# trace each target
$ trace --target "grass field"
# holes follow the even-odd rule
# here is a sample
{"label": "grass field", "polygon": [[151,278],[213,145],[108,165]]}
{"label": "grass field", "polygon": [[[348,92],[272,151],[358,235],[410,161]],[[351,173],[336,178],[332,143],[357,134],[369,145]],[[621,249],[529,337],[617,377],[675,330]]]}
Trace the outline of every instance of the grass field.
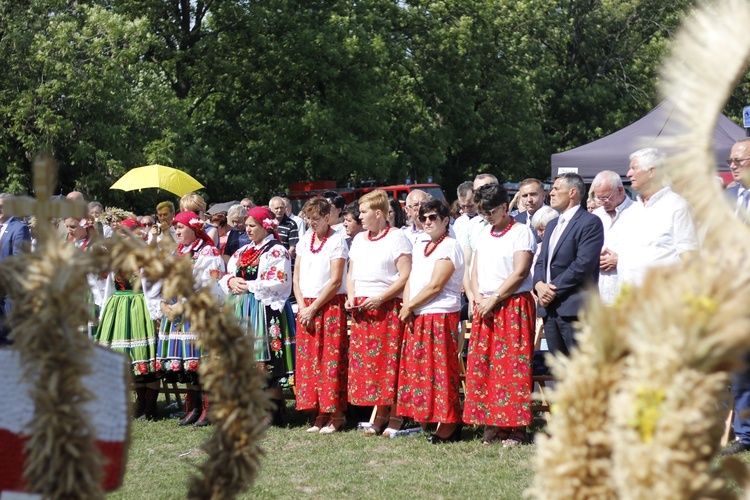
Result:
{"label": "grass field", "polygon": [[[531,461],[534,445],[505,448],[499,445],[482,446],[480,429],[464,427],[463,443],[432,445],[421,435],[395,438],[365,437],[351,425],[347,431],[329,435],[307,434],[305,417],[288,408],[289,425],[285,428],[269,428],[262,445],[266,453],[258,479],[242,498],[411,498],[494,498],[511,499],[520,498],[532,479]],[[134,421],[126,475],[123,486],[107,497],[111,499],[186,498],[187,478],[205,456],[199,447],[212,432],[212,428],[177,427],[176,420],[167,419],[155,422]]]}

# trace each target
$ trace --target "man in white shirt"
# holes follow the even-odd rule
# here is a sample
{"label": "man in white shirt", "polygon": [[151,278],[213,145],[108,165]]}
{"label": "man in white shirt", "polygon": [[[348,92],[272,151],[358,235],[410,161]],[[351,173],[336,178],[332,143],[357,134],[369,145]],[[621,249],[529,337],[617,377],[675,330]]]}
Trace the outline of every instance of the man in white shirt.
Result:
{"label": "man in white shirt", "polygon": [[300,217],[292,213],[292,206],[291,201],[285,197],[281,199],[284,201],[286,215],[289,217],[297,224],[299,237],[302,237],[305,233],[307,229],[305,221]]}
{"label": "man in white shirt", "polygon": [[639,194],[638,200],[622,219],[622,244],[618,259],[617,269],[620,285],[627,284],[640,285],[650,268],[670,265],[678,262],[681,255],[688,252],[697,250],[697,240],[694,222],[687,202],[666,185],[663,170],[665,155],[656,148],[645,148],[630,155],[630,168],[626,175],[631,181],[631,185]]}
{"label": "man in white shirt", "polygon": [[433,198],[427,192],[416,189],[407,194],[405,209],[409,225],[404,226],[402,229],[413,246],[424,234],[423,228],[418,218],[421,205]]}
{"label": "man in white shirt", "polygon": [[[473,301],[473,295],[470,282],[473,254],[478,238],[482,231],[488,224],[483,217],[475,217],[470,220],[466,230],[462,239],[457,240],[464,250],[465,271],[463,282],[464,291],[468,300],[470,313],[471,313]],[[473,192],[483,185],[492,184],[498,184],[498,180],[493,174],[483,173],[477,175],[473,182]]]}
{"label": "man in white shirt", "polygon": [[459,242],[466,238],[465,234],[468,229],[469,222],[477,215],[477,208],[474,202],[473,185],[472,181],[466,181],[458,186],[457,191],[457,198],[463,214],[455,220],[452,227]]}
{"label": "man in white shirt", "polygon": [[601,205],[592,212],[602,221],[604,232],[604,245],[601,252],[600,261],[599,291],[604,304],[613,305],[618,292],[618,279],[617,268],[619,247],[620,243],[618,239],[622,225],[620,221],[625,211],[633,206],[633,202],[626,194],[619,174],[613,171],[608,170],[598,173],[592,182],[591,190],[594,194],[594,199]]}

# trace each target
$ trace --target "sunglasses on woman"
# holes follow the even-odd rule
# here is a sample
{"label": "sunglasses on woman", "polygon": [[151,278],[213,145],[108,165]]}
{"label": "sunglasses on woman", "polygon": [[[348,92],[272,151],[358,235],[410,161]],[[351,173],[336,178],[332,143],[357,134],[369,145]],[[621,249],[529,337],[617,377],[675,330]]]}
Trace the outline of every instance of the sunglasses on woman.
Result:
{"label": "sunglasses on woman", "polygon": [[431,214],[426,216],[419,215],[418,220],[422,223],[423,223],[428,219],[432,222],[434,222],[439,219],[441,217],[437,214]]}

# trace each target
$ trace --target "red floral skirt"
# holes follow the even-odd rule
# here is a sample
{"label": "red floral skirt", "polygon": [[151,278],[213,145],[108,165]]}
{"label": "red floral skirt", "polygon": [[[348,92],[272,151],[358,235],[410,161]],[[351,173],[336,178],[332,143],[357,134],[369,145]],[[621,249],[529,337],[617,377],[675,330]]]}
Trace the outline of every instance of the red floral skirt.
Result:
{"label": "red floral skirt", "polygon": [[410,417],[419,422],[459,423],[461,419],[459,396],[459,371],[457,345],[458,328],[460,312],[417,315],[412,323],[406,323],[399,374],[397,415]]}
{"label": "red floral skirt", "polygon": [[[353,310],[349,353],[349,369],[348,392],[350,403],[363,406],[390,405],[396,402],[398,369],[403,331],[403,324],[398,317],[402,299],[396,298],[385,302],[376,311],[367,311],[360,309]],[[357,297],[354,304],[359,307],[367,297]]]}
{"label": "red floral skirt", "polygon": [[466,394],[463,413],[464,423],[507,427],[521,427],[531,423],[532,415],[531,409],[533,338],[535,323],[535,303],[530,291],[511,296],[496,306],[490,318],[480,318],[475,311],[468,356],[466,379]]}
{"label": "red floral skirt", "polygon": [[[326,414],[346,409],[348,353],[347,315],[344,307],[346,296],[342,294],[335,296],[317,312],[314,318],[314,326],[310,329],[305,329],[297,320],[296,341],[296,399],[297,409],[304,410],[318,409]],[[304,298],[304,307],[310,306],[315,298]]]}

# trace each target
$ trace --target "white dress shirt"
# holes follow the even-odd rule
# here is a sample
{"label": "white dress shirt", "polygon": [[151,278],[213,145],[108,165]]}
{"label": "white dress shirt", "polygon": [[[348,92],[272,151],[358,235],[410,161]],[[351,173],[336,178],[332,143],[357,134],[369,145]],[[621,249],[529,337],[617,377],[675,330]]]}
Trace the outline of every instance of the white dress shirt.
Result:
{"label": "white dress shirt", "polygon": [[[623,238],[622,223],[620,222],[625,211],[634,206],[633,200],[626,196],[623,202],[615,208],[615,213],[614,217],[610,216],[603,207],[596,208],[592,213],[601,219],[604,231],[604,239],[603,250],[608,249],[619,255],[622,243],[619,239]],[[617,268],[609,271],[600,271],[599,280],[599,288],[600,296],[605,304],[609,305],[613,304],[617,295],[619,290]]]}
{"label": "white dress shirt", "polygon": [[621,221],[623,233],[619,239],[621,248],[618,261],[618,272],[620,285],[625,283],[639,285],[650,268],[676,264],[681,254],[698,248],[695,224],[686,200],[672,191],[668,186],[653,195],[645,205],[640,200],[624,213]]}

